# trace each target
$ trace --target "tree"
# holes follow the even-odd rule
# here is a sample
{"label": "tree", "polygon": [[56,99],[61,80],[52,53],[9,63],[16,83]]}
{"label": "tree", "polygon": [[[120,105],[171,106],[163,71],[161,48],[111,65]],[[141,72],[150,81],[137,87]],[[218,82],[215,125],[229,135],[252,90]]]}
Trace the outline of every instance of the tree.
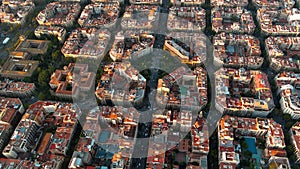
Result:
{"label": "tree", "polygon": [[186,162],[182,161],[184,162],[180,162],[179,165],[182,167],[186,167],[187,163],[186,165]]}
{"label": "tree", "polygon": [[40,94],[39,92],[38,99],[41,100],[45,100],[46,96],[42,91]]}
{"label": "tree", "polygon": [[239,22],[240,20],[239,16],[235,15],[232,15],[231,18],[233,22]]}
{"label": "tree", "polygon": [[294,148],[293,145],[288,145],[286,148],[287,152],[292,154],[294,152]]}
{"label": "tree", "polygon": [[52,53],[52,60],[55,61],[58,59],[59,59],[60,55],[60,50],[56,50],[56,51]]}
{"label": "tree", "polygon": [[243,137],[240,142],[242,149],[242,150],[246,150],[248,147],[248,145],[244,139]]}
{"label": "tree", "polygon": [[246,159],[251,159],[252,157],[252,153],[250,151],[246,150],[243,154],[243,157]]}
{"label": "tree", "polygon": [[257,140],[258,144],[258,148],[263,150],[267,147],[265,147],[266,141],[263,139],[259,139]]}
{"label": "tree", "polygon": [[48,67],[48,71],[49,73],[53,73],[55,70],[54,66],[50,65]]}
{"label": "tree", "polygon": [[32,81],[30,77],[26,77],[22,80],[27,83],[31,83]]}
{"label": "tree", "polygon": [[42,70],[38,77],[38,83],[41,85],[39,86],[45,87],[49,87],[47,86],[47,82],[48,82],[50,77],[48,71],[46,70]]}
{"label": "tree", "polygon": [[274,116],[282,116],[283,114],[281,110],[277,108],[276,107],[273,111]]}
{"label": "tree", "polygon": [[284,120],[286,121],[290,121],[291,119],[291,115],[289,114],[284,114]]}

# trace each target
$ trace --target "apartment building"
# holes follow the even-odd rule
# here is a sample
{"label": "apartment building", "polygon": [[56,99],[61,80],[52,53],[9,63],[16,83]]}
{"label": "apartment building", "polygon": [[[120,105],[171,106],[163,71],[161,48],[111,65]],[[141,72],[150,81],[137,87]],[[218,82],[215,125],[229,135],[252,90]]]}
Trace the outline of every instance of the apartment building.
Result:
{"label": "apartment building", "polygon": [[170,32],[166,37],[163,49],[169,51],[172,55],[177,56],[178,59],[183,63],[194,65],[199,65],[205,61],[206,59],[206,36],[200,33],[188,32]]}
{"label": "apartment building", "polygon": [[115,61],[120,61],[135,58],[139,58],[145,55],[149,54],[153,51],[153,47],[155,39],[156,38],[152,35],[145,32],[137,33],[134,31],[126,31],[122,32],[118,32],[115,37],[115,40],[113,44],[112,48],[109,53],[112,60]]}
{"label": "apartment building", "polygon": [[0,81],[0,95],[11,97],[28,97],[32,95],[35,90],[36,87],[34,83],[17,82],[11,81],[7,79]]}
{"label": "apartment building", "polygon": [[279,103],[280,103],[282,111],[285,113],[290,114],[293,119],[299,119],[300,117],[300,110],[298,102],[298,93],[300,78],[300,74],[292,72],[288,72],[284,71],[284,72],[278,74],[275,78],[277,86],[277,93],[280,97]]}
{"label": "apartment building", "polygon": [[225,33],[223,32],[213,37],[213,49],[214,61],[214,65],[218,66],[235,67],[246,67],[254,69],[256,69],[262,66],[264,60],[261,56],[260,44],[259,39],[255,38],[254,36],[248,35],[237,35],[229,33]]}
{"label": "apartment building", "polygon": [[114,62],[104,66],[104,72],[96,89],[95,93],[97,98],[103,103],[112,102],[116,105],[120,105],[126,107],[141,103],[144,97],[145,92],[146,88],[146,79],[128,62]]}
{"label": "apartment building", "polygon": [[80,11],[81,7],[79,3],[75,2],[54,2],[47,4],[47,5],[44,10],[40,11],[36,18],[37,22],[41,25],[50,26],[56,25],[59,26],[69,27],[73,25],[80,13]]}
{"label": "apartment building", "polygon": [[119,15],[119,4],[118,0],[113,2],[103,3],[93,3],[86,6],[85,7],[80,16],[78,20],[79,25],[82,27],[94,27],[101,28],[105,27],[106,28],[110,28],[114,27],[118,19]]}
{"label": "apartment building", "polygon": [[268,58],[270,62],[270,67],[277,72],[282,71],[280,70],[291,71],[295,71],[299,69],[300,63],[296,58],[295,60],[293,56],[294,56],[299,54],[300,44],[300,38],[298,37],[287,37],[280,36],[276,37],[268,37],[265,41],[266,46],[265,49],[268,56]]}
{"label": "apartment building", "polygon": [[200,7],[196,6],[190,6],[180,7],[174,6],[170,8],[170,11],[168,15],[168,19],[167,26],[168,30],[173,31],[203,31],[206,25],[206,13],[204,9]]}
{"label": "apartment building", "polygon": [[223,113],[227,113],[236,116],[261,117],[266,117],[273,109],[275,107],[271,90],[267,75],[261,71],[240,69],[226,68],[220,68],[215,74],[216,96],[215,101],[217,110]]}
{"label": "apartment building", "polygon": [[51,78],[49,83],[50,87],[54,90],[54,95],[58,97],[71,99],[72,98],[76,98],[79,96],[80,92],[84,92],[89,91],[94,87],[94,83],[96,75],[96,74],[92,72],[88,72],[88,65],[86,64],[80,64],[70,63],[69,65],[64,67],[64,70],[56,70],[51,76]]}
{"label": "apartment building", "polygon": [[32,0],[22,0],[18,1],[12,0],[14,1],[8,0],[4,0],[1,5],[0,8],[0,18],[1,22],[6,23],[14,24],[18,24],[23,25],[25,22],[28,15],[29,14],[34,10],[35,6]]}
{"label": "apartment building", "polygon": [[231,8],[220,6],[221,7],[216,7],[211,10],[212,24],[212,30],[217,33],[225,32],[232,33],[240,33],[249,34],[253,33],[256,26],[255,25],[251,12],[242,7],[237,7]]}
{"label": "apartment building", "polygon": [[63,46],[61,50],[65,57],[84,58],[98,59],[103,57],[105,54],[108,43],[110,39],[111,34],[110,33],[107,29],[99,30],[101,29],[91,28],[78,28],[71,32],[71,33],[66,41]]}

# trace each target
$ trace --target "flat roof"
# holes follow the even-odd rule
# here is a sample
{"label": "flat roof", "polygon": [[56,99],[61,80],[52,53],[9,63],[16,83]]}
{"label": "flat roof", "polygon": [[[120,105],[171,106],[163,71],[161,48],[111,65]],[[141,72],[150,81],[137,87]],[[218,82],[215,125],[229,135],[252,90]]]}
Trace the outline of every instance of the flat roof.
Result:
{"label": "flat roof", "polygon": [[38,149],[37,154],[44,154],[48,145],[53,134],[51,133],[46,133],[45,136],[44,136],[42,141]]}
{"label": "flat roof", "polygon": [[110,132],[108,131],[104,131],[100,134],[99,138],[99,142],[102,143],[106,143],[106,142],[108,139],[110,135]]}

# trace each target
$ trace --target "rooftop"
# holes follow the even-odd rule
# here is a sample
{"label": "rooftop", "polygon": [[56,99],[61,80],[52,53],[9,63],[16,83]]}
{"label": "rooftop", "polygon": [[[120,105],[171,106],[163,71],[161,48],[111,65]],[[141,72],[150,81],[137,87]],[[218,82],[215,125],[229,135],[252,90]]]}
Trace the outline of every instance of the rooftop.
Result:
{"label": "rooftop", "polygon": [[206,40],[207,40],[205,35],[200,33],[184,32],[171,32],[166,36],[165,40],[164,47],[165,50],[170,51],[170,53],[178,57],[181,61],[181,62],[189,64],[198,64],[203,63],[206,59]]}
{"label": "rooftop", "polygon": [[36,69],[37,68],[39,63],[38,61],[28,60],[21,60],[10,58],[9,58],[0,69],[0,75],[3,77],[11,78],[16,79],[22,79],[25,77],[31,77],[33,73]]}
{"label": "rooftop", "polygon": [[245,66],[251,68],[257,68],[261,66],[263,62],[263,57],[261,57],[261,52],[259,39],[253,36],[249,35],[238,35],[229,33],[225,33],[223,32],[213,37],[213,41],[214,51],[213,50],[214,56],[214,64],[218,65],[233,66]]}
{"label": "rooftop", "polygon": [[154,42],[155,38],[153,35],[149,34],[146,32],[137,33],[136,31],[125,31],[123,32],[118,32],[116,36],[115,35],[115,40],[113,44],[112,48],[110,51],[110,57],[115,61],[120,61],[128,59],[135,57],[140,57],[140,55],[143,55],[150,52],[153,47]]}
{"label": "rooftop", "polygon": [[288,113],[292,115],[292,117],[298,119],[300,116],[300,111],[299,96],[300,92],[299,90],[300,74],[298,73],[284,71],[284,72],[279,73],[275,78],[277,86],[277,91],[280,95],[281,99],[280,100],[281,107],[284,113]]}
{"label": "rooftop", "polygon": [[5,123],[9,124],[11,123],[13,119],[16,115],[18,113],[22,114],[23,113],[22,106],[23,106],[21,100],[18,98],[8,98],[0,97],[0,123]]}
{"label": "rooftop", "polygon": [[280,124],[276,123],[273,119],[259,118],[244,118],[229,116],[225,116],[218,123],[219,154],[219,164],[225,168],[225,164],[233,167],[239,163],[242,155],[240,152],[240,141],[235,139],[239,136],[252,136],[261,138],[266,139],[266,147],[265,152],[271,149],[279,151],[284,151],[285,146],[284,137],[283,131]]}
{"label": "rooftop", "polygon": [[241,7],[230,8],[224,7],[216,7],[211,10],[212,24],[212,30],[218,33],[222,32],[241,33],[253,33],[255,28],[255,25],[251,12]]}
{"label": "rooftop", "polygon": [[20,42],[18,46],[16,47],[15,51],[20,52],[27,52],[31,54],[45,54],[47,52],[48,46],[50,42],[51,41],[45,40],[27,39],[22,39],[24,38],[20,37]]}
{"label": "rooftop", "polygon": [[46,26],[54,25],[67,26],[65,27],[71,26],[78,16],[81,8],[79,3],[67,2],[52,2],[47,5],[44,10],[40,11],[36,18],[37,22],[41,25],[48,25]]}
{"label": "rooftop", "polygon": [[281,0],[273,1],[267,0],[269,1],[263,0],[254,0],[252,1],[257,8],[265,8],[273,10],[286,9],[284,8],[288,9],[291,9],[295,4],[295,0]]}
{"label": "rooftop", "polygon": [[161,0],[130,0],[131,5],[132,4],[141,5],[148,4],[153,5],[151,4],[156,5],[157,5],[161,3]]}
{"label": "rooftop", "polygon": [[64,44],[61,50],[61,51],[65,56],[66,57],[74,57],[93,58],[98,59],[96,58],[101,58],[105,53],[106,48],[110,39],[110,32],[106,29],[102,30],[94,28],[79,28],[75,30],[69,35],[69,37]]}
{"label": "rooftop", "polygon": [[236,112],[240,112],[234,115],[241,115],[245,112],[250,112],[255,113],[260,112],[259,115],[261,116],[265,116],[275,107],[273,99],[272,93],[268,79],[266,74],[260,71],[254,70],[237,69],[227,68],[221,68],[215,73],[216,77],[216,82],[215,80],[216,88],[216,98],[217,109],[222,112],[226,111]]}
{"label": "rooftop", "polygon": [[140,102],[144,98],[144,94],[146,86],[146,79],[141,75],[139,73],[135,68],[133,68],[129,62],[124,62],[120,63],[118,62],[114,62],[108,65],[105,65],[104,72],[96,89],[95,93],[97,98],[104,102],[108,100],[112,100],[115,104],[119,105],[128,106],[132,103],[136,103]]}
{"label": "rooftop", "polygon": [[158,13],[159,7],[157,6],[144,6],[132,5],[126,7],[125,12],[122,18],[121,25],[123,28],[128,29],[152,29],[157,27],[158,21]]}
{"label": "rooftop", "polygon": [[234,1],[230,0],[212,0],[211,3],[214,6],[219,6],[234,7],[240,6],[242,7],[246,7],[248,5],[248,1],[246,0],[232,0]]}
{"label": "rooftop", "polygon": [[59,41],[63,43],[65,39],[66,33],[66,29],[62,27],[58,26],[47,26],[41,25],[37,27],[34,32],[37,37],[41,37],[43,35],[49,35],[57,37]]}
{"label": "rooftop", "polygon": [[52,75],[49,83],[51,87],[51,88],[55,90],[55,94],[59,95],[62,94],[66,95],[70,95],[70,97],[77,97],[79,91],[88,91],[94,87],[95,76],[97,76],[92,72],[88,72],[88,65],[86,64],[79,64],[71,63],[67,66],[69,67],[65,66],[64,70],[56,70]]}
{"label": "rooftop", "polygon": [[6,23],[18,24],[22,24],[24,23],[27,16],[34,8],[35,6],[32,0],[22,0],[18,1],[12,0],[3,0],[2,3],[2,5],[0,7],[0,16],[1,22]]}
{"label": "rooftop", "polygon": [[297,162],[299,160],[300,154],[298,153],[300,149],[300,122],[296,122],[291,128],[290,131],[291,137],[291,141],[293,146],[295,150],[295,154],[297,158]]}
{"label": "rooftop", "polygon": [[191,71],[184,67],[180,67],[168,75],[158,80],[158,84],[157,89],[158,92],[156,98],[159,104],[165,104],[168,106],[174,107],[180,106],[183,108],[191,109],[191,110],[195,109],[197,110],[203,107],[207,102],[207,73],[204,69],[200,67],[196,67],[194,71]]}
{"label": "rooftop", "polygon": [[94,27],[101,28],[105,27],[107,28],[115,25],[116,22],[118,18],[119,12],[119,3],[120,2],[116,1],[115,2],[99,3],[95,3],[87,5],[82,12],[78,20],[79,25],[82,27]]}
{"label": "rooftop", "polygon": [[298,25],[300,11],[297,8],[285,9],[276,10],[276,9],[271,10],[262,8],[257,10],[257,18],[261,28],[262,32],[267,35],[299,35]]}
{"label": "rooftop", "polygon": [[195,30],[199,31],[204,30],[204,29],[206,25],[206,15],[205,10],[200,7],[191,6],[183,7],[178,7],[174,6],[170,8],[170,11],[168,15],[168,21],[167,26],[169,30]]}
{"label": "rooftop", "polygon": [[200,5],[205,3],[205,0],[170,0],[171,3],[175,5],[175,4],[182,5],[180,4],[189,5]]}
{"label": "rooftop", "polygon": [[300,42],[300,38],[298,37],[284,37],[281,36],[277,37],[269,37],[265,40],[266,46],[266,51],[270,61],[270,66],[273,70],[277,71],[284,70],[292,70],[294,71],[299,69],[300,63],[300,62],[293,56],[298,55],[300,48],[299,46]]}

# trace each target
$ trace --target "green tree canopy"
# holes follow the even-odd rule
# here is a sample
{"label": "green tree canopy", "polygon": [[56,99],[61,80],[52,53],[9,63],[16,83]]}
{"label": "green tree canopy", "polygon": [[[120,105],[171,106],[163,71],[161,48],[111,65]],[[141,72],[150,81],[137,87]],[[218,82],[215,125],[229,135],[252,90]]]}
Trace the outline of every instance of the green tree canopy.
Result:
{"label": "green tree canopy", "polygon": [[39,75],[38,77],[38,81],[39,85],[43,87],[47,87],[47,84],[49,80],[50,76],[48,71],[46,70],[42,70]]}

